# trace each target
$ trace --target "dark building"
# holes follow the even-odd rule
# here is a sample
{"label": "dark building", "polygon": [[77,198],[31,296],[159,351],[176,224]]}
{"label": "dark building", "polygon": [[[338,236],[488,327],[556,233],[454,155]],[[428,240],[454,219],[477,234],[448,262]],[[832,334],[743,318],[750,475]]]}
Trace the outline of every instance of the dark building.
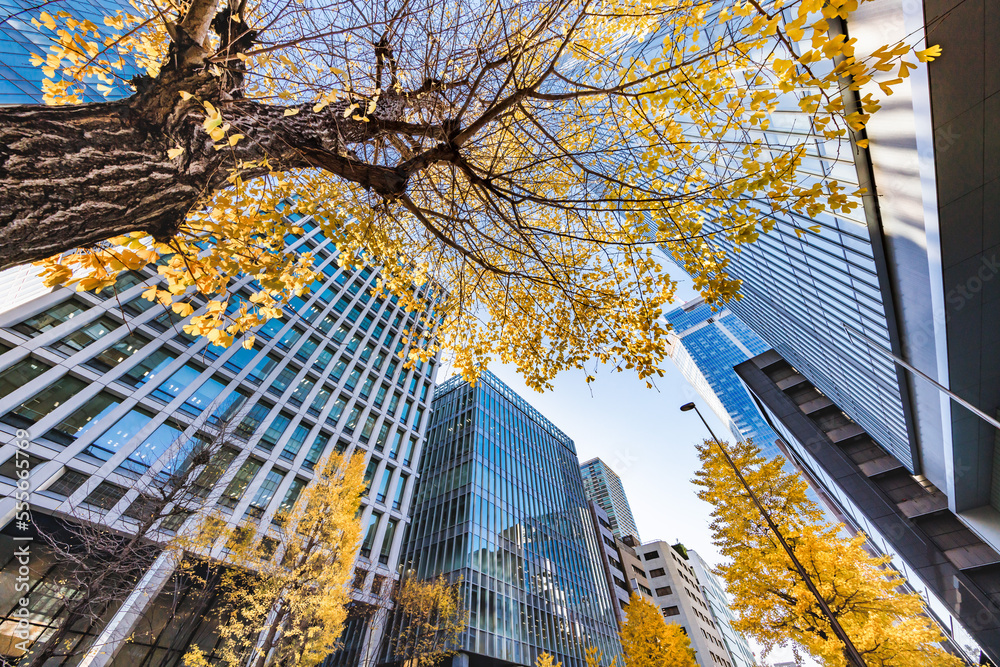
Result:
{"label": "dark building", "polygon": [[851,530],[865,532],[874,548],[892,557],[894,566],[906,576],[910,585],[925,594],[931,615],[939,621],[952,649],[967,646],[969,635],[996,665],[1000,654],[1000,555],[973,531],[950,509],[947,496],[924,477],[912,474],[902,462],[881,448],[864,429],[775,351],[769,351],[735,367],[779,438],[779,446],[824,498],[837,504],[838,514]]}
{"label": "dark building", "polygon": [[605,582],[573,441],[488,371],[474,386],[455,376],[437,387],[427,446],[419,472],[420,478],[402,561],[407,576],[429,579],[442,574],[454,582],[461,578],[468,619],[455,664],[490,665],[532,665],[539,653],[547,652],[566,667],[582,667],[587,647],[598,647],[607,663],[620,652],[615,615]]}

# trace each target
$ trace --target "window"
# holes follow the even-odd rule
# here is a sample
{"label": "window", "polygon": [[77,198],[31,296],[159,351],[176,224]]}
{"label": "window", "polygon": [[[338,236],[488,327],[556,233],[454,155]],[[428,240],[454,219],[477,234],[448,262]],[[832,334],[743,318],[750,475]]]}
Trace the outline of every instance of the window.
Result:
{"label": "window", "polygon": [[369,414],[366,421],[359,438],[362,443],[368,443],[378,416],[374,414]]}
{"label": "window", "polygon": [[294,325],[276,344],[277,348],[287,352],[291,347],[304,334],[304,330]]}
{"label": "window", "polygon": [[161,349],[153,352],[119,377],[119,381],[136,388],[140,387],[163,371],[167,366],[175,360],[175,355],[168,353]]}
{"label": "window", "polygon": [[345,386],[348,391],[353,391],[356,386],[361,374],[361,370],[358,368],[354,368],[345,382]]}
{"label": "window", "polygon": [[[213,453],[209,462],[194,481],[192,485],[194,494],[201,498],[207,498],[238,454],[238,450],[228,446],[218,449]],[[206,437],[205,442],[210,441]]]}
{"label": "window", "polygon": [[640,591],[644,593],[648,596],[652,597],[652,591],[648,588],[642,584],[638,584],[638,587]]}
{"label": "window", "polygon": [[242,419],[235,432],[235,436],[246,441],[257,429],[270,412],[273,406],[261,400],[250,409]]}
{"label": "window", "polygon": [[377,458],[372,458],[369,462],[364,475],[365,493],[367,494],[371,487],[371,484],[380,462]]}
{"label": "window", "polygon": [[376,532],[382,515],[377,512],[372,512],[365,532],[365,536],[360,551],[361,555],[365,557],[370,557],[372,546],[373,548]]}
{"label": "window", "polygon": [[273,497],[275,492],[284,478],[285,473],[277,469],[273,469],[269,471],[250,504],[247,514],[255,518],[260,518]]}
{"label": "window", "polygon": [[379,560],[380,564],[387,564],[392,547],[398,520],[391,518],[387,522],[386,529],[384,534],[380,551]]}
{"label": "window", "polygon": [[659,558],[659,555],[657,551],[650,551],[652,552],[647,552],[643,554],[644,561],[645,560],[649,560]]}
{"label": "window", "polygon": [[403,465],[409,466],[411,462],[414,451],[416,446],[417,438],[412,436],[409,440],[405,456],[404,455]]}
{"label": "window", "polygon": [[265,340],[269,340],[283,328],[285,321],[281,319],[273,318],[265,322],[257,332],[257,335]]}
{"label": "window", "polygon": [[120,325],[118,321],[106,316],[102,316],[84,325],[79,329],[71,333],[62,339],[52,344],[52,348],[68,356],[80,351],[109,333]]}
{"label": "window", "polygon": [[319,354],[311,367],[318,372],[322,373],[333,358],[334,354],[331,350],[324,348]]}
{"label": "window", "polygon": [[312,390],[316,381],[308,377],[304,377],[299,383],[293,393],[288,397],[287,401],[296,407],[301,406],[306,397]]}
{"label": "window", "polygon": [[386,467],[383,472],[376,499],[377,502],[384,503],[386,499],[394,468]]}
{"label": "window", "polygon": [[328,401],[332,393],[332,388],[328,385],[324,385],[313,399],[307,411],[311,416],[318,417]]}
{"label": "window", "polygon": [[346,406],[347,401],[344,397],[340,397],[333,405],[325,421],[332,426],[336,426],[337,423]]}
{"label": "window", "polygon": [[59,478],[41,492],[63,497],[68,497],[78,489],[89,478],[86,474],[67,468]]}
{"label": "window", "polygon": [[267,390],[267,391],[279,397],[291,385],[300,369],[290,364],[282,369]]}
{"label": "window", "polygon": [[19,478],[19,471],[24,470],[26,475],[47,460],[29,454],[25,456],[16,454],[9,457],[0,467],[0,476],[15,481]]}
{"label": "window", "polygon": [[293,509],[302,491],[307,486],[307,481],[297,477],[294,478],[276,512],[272,522],[280,524],[283,518],[287,516]]}
{"label": "window", "polygon": [[371,389],[375,381],[376,380],[374,376],[368,376],[362,386],[360,390],[359,395],[363,398],[367,399],[370,395]]}
{"label": "window", "polygon": [[102,461],[107,461],[126,444],[143,428],[151,421],[154,415],[150,412],[141,408],[135,408],[121,418],[83,451],[85,453]]}
{"label": "window", "polygon": [[0,418],[0,421],[18,428],[27,428],[43,418],[58,407],[70,399],[87,386],[86,382],[67,374]]}
{"label": "window", "polygon": [[291,461],[295,458],[311,429],[307,426],[301,424],[294,429],[280,456],[285,459]]}
{"label": "window", "polygon": [[219,501],[219,504],[230,509],[235,508],[243,494],[255,476],[262,467],[262,463],[256,459],[248,458],[240,468],[223,493]]}
{"label": "window", "polygon": [[374,399],[374,403],[376,407],[381,407],[383,404],[385,396],[388,390],[388,385],[382,385],[377,392]]}
{"label": "window", "polygon": [[310,470],[313,470],[322,457],[330,438],[328,434],[320,432],[317,436],[306,456],[302,466]]}
{"label": "window", "polygon": [[659,577],[666,576],[665,570],[662,568],[657,568],[649,571],[649,575],[652,577]]}
{"label": "window", "polygon": [[134,286],[143,283],[147,278],[143,275],[134,271],[128,270],[118,275],[114,284],[104,288],[97,293],[100,298],[105,299],[115,298]]}
{"label": "window", "polygon": [[401,473],[397,482],[392,507],[393,510],[401,510],[403,496],[405,491],[406,484],[408,480],[408,475]]}
{"label": "window", "polygon": [[109,347],[85,362],[85,365],[99,372],[104,373],[108,372],[150,342],[151,339],[138,333],[133,332],[123,337]]}
{"label": "window", "polygon": [[387,411],[389,415],[394,415],[400,399],[400,394],[394,394],[390,401]]}
{"label": "window", "polygon": [[280,358],[268,353],[247,376],[247,380],[256,385],[260,384],[280,362]]}
{"label": "window", "polygon": [[380,429],[379,434],[376,440],[374,447],[374,451],[379,452],[383,450],[386,441],[389,428],[389,423],[383,423]]}
{"label": "window", "polygon": [[344,426],[344,430],[350,433],[352,433],[358,422],[363,406],[355,405],[352,410],[347,421]]}
{"label": "window", "polygon": [[402,438],[402,432],[397,431],[394,436],[393,443],[389,453],[389,458],[394,459],[397,457],[399,450],[400,443]]}
{"label": "window", "polygon": [[320,345],[321,341],[314,337],[310,337],[303,343],[295,353],[295,357],[304,363],[307,361]]}
{"label": "window", "polygon": [[256,446],[270,452],[281,437],[294,416],[284,412],[280,412],[272,421]]}
{"label": "window", "polygon": [[107,392],[102,391],[90,399],[70,414],[61,422],[50,430],[44,437],[65,446],[70,444],[82,435],[105,416],[115,409],[121,403],[118,398]]}
{"label": "window", "polygon": [[22,387],[51,368],[51,366],[41,361],[29,357],[14,364],[0,373],[0,398],[1,398]]}
{"label": "window", "polygon": [[666,587],[662,587],[656,588],[656,595],[661,596],[672,595],[672,588],[668,586]]}
{"label": "window", "polygon": [[216,408],[207,420],[211,424],[215,424],[226,423],[235,418],[240,410],[249,398],[249,394],[247,390],[237,388],[231,392],[229,396],[224,400],[218,403]]}
{"label": "window", "polygon": [[30,317],[12,327],[16,331],[30,337],[43,333],[73,318],[88,308],[88,305],[74,297],[50,308],[46,311]]}
{"label": "window", "polygon": [[662,608],[662,612],[665,617],[670,617],[675,616],[680,614],[679,607],[675,606],[670,606]]}
{"label": "window", "polygon": [[641,576],[645,576],[645,574],[643,570],[635,565],[631,566],[635,574],[637,574]]}
{"label": "window", "polygon": [[[198,382],[198,378],[204,370],[202,366],[189,363],[177,370],[154,390],[149,395],[165,403],[169,403],[187,388]],[[209,378],[192,394],[188,397],[180,407],[181,411],[193,417],[199,416],[204,410],[223,391],[225,384],[217,379]]]}
{"label": "window", "polygon": [[151,466],[183,435],[184,426],[172,420],[168,419],[165,423],[161,424],[142,444],[138,446],[120,466],[118,471],[124,474],[130,473],[141,476]]}
{"label": "window", "polygon": [[84,503],[106,510],[112,509],[126,493],[126,489],[118,485],[106,481],[102,482],[85,498]]}
{"label": "window", "polygon": [[[256,346],[250,349],[243,348],[242,345],[237,346],[233,346],[237,348],[235,352],[229,356],[223,364],[223,367],[235,374],[239,373],[244,369],[252,366],[253,360],[259,353],[262,349]],[[259,383],[259,379],[254,383]]]}

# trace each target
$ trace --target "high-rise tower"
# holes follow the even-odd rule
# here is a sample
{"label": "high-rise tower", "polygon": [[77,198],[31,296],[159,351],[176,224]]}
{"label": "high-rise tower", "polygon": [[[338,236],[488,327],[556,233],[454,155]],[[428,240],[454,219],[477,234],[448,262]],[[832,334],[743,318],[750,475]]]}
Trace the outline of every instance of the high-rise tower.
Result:
{"label": "high-rise tower", "polygon": [[598,504],[608,516],[614,534],[621,540],[630,534],[638,543],[639,535],[623,485],[619,476],[598,457],[582,463],[580,467],[587,498]]}
{"label": "high-rise tower", "polygon": [[[313,468],[332,450],[365,456],[370,490],[362,506],[363,537],[355,581],[358,594],[390,585],[396,576],[398,556],[432,396],[435,361],[407,370],[398,357],[406,329],[415,325],[414,316],[396,305],[396,300],[371,295],[378,272],[338,267],[336,250],[308,218],[296,221],[306,233],[288,237],[289,248],[313,251],[321,276],[309,294],[291,299],[282,318],[263,324],[252,347],[219,348],[183,332],[184,318],[139,295],[160,279],[152,268],[123,274],[115,287],[96,295],[59,287],[0,314],[0,527],[0,578],[12,591],[17,574],[15,510],[19,468],[15,455],[19,441],[27,441],[28,485],[35,520],[42,524],[52,515],[85,515],[88,521],[125,534],[134,529],[143,506],[142,484],[169,469],[171,444],[204,437],[218,419],[233,418],[237,423],[203,492],[206,504],[232,525],[250,521],[263,531],[276,530],[275,514],[289,508],[313,477]],[[131,618],[136,630],[130,642],[106,645],[96,665],[155,663],[174,666],[192,640],[211,653],[218,638],[201,623],[176,621],[163,626],[176,604],[169,568],[141,584],[144,588],[113,615],[108,627]],[[65,564],[46,561],[44,542],[35,541],[32,554],[38,567],[28,592],[31,636],[35,637],[60,621],[59,584]],[[79,653],[103,631],[99,624],[77,630]],[[16,604],[0,608],[5,627],[17,627]],[[180,526],[164,522],[153,534],[166,542]],[[0,643],[0,652],[10,660],[24,653],[15,643]],[[245,275],[232,288],[240,298],[248,297],[251,278]],[[194,297],[195,315],[205,311],[206,299]]]}
{"label": "high-rise tower", "polygon": [[423,579],[444,575],[453,582],[461,579],[465,606],[469,611],[468,626],[461,638],[458,660],[474,665],[500,664],[531,665],[542,651],[567,667],[582,667],[587,647],[598,647],[607,663],[620,652],[615,616],[605,580],[573,441],[491,373],[485,372],[474,386],[456,376],[437,386],[432,418],[402,564],[410,575]]}
{"label": "high-rise tower", "polygon": [[680,371],[737,439],[743,440],[750,439],[770,458],[780,454],[775,444],[776,436],[766,422],[733,369],[738,364],[769,349],[768,345],[727,308],[714,310],[699,297],[667,313],[663,316],[672,326],[669,354]]}

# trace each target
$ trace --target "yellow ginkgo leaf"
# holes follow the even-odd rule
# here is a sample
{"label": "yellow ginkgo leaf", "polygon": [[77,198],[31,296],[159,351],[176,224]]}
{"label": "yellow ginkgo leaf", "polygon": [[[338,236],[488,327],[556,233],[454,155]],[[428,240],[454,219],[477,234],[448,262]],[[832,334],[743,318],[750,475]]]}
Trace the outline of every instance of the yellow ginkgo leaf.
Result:
{"label": "yellow ginkgo leaf", "polygon": [[167,154],[168,158],[172,159],[176,158],[184,153],[185,149],[182,147],[176,147],[174,148],[168,149]]}

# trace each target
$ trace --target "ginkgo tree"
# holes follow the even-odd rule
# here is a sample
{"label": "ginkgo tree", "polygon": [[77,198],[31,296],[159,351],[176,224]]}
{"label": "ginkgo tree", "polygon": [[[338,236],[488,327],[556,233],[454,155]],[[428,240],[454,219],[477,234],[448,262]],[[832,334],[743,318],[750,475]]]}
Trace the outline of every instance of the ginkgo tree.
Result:
{"label": "ginkgo tree", "polygon": [[733,628],[752,637],[768,651],[790,642],[799,645],[827,666],[844,667],[851,664],[845,654],[845,645],[837,636],[828,617],[719,448],[723,446],[759,500],[863,660],[870,667],[959,667],[964,661],[942,649],[943,635],[929,615],[919,594],[904,590],[905,578],[892,568],[889,556],[875,557],[865,549],[867,538],[862,532],[846,538],[842,534],[843,526],[826,523],[822,510],[807,496],[807,484],[800,474],[786,472],[783,458],[765,459],[751,441],[738,441],[732,444],[706,440],[698,446],[702,467],[696,474],[699,498],[712,504],[713,538],[727,562],[718,568],[732,599],[732,608],[739,618]]}
{"label": "ginkgo tree", "polygon": [[[196,290],[212,298],[188,328],[224,346],[282,312],[291,296],[305,292],[315,276],[311,253],[285,253],[284,236],[301,231],[287,214],[315,215],[345,266],[379,265],[381,289],[423,316],[406,352],[414,362],[446,346],[454,351],[457,369],[470,376],[492,358],[516,364],[531,386],[542,389],[557,372],[596,359],[652,377],[665,353],[665,328],[656,319],[676,289],[654,246],[666,247],[712,304],[737,297],[739,282],[728,275],[720,240],[749,244],[771,228],[777,215],[845,212],[859,205],[858,193],[833,180],[819,181],[801,170],[810,142],[865,144],[862,128],[879,101],[857,93],[876,76],[885,94],[938,49],[916,50],[902,42],[862,56],[835,25],[856,9],[859,0],[412,0],[347,2],[343,0],[132,0],[132,7],[94,24],[47,3],[34,20],[53,42],[33,57],[46,74],[46,105],[0,108],[0,267],[41,260],[49,282],[101,290],[122,271],[157,262],[165,281],[146,294],[187,317]],[[812,129],[775,146],[764,139],[770,114],[787,95],[812,121]],[[233,277],[251,274],[260,286],[252,300],[230,308]],[[83,81],[124,99],[79,105]],[[438,286],[431,309],[413,292],[425,283]]]}

